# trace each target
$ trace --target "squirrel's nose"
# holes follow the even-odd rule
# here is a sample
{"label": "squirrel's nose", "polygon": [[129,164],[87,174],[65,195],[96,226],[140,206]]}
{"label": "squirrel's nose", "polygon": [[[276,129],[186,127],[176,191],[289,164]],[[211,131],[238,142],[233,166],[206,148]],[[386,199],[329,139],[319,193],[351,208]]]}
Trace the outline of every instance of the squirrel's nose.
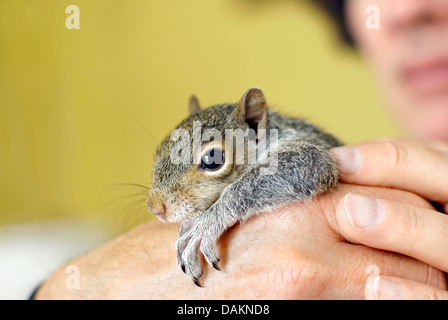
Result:
{"label": "squirrel's nose", "polygon": [[158,194],[152,189],[150,189],[147,199],[146,204],[146,206],[149,212],[154,214],[160,218],[164,219],[166,214],[166,207],[164,202]]}
{"label": "squirrel's nose", "polygon": [[160,217],[163,217],[165,214],[166,213],[166,209],[165,204],[160,204],[162,205],[158,205],[150,206],[149,208],[150,212]]}
{"label": "squirrel's nose", "polygon": [[166,213],[166,207],[164,203],[162,202],[158,202],[152,201],[152,199],[148,197],[146,204],[147,208],[150,213],[152,213],[161,218],[165,218],[164,217]]}

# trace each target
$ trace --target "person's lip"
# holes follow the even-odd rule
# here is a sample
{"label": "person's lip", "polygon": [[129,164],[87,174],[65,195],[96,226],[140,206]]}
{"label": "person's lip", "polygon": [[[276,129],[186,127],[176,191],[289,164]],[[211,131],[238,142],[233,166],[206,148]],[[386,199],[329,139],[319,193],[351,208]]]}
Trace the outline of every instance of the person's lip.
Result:
{"label": "person's lip", "polygon": [[434,58],[428,60],[414,63],[404,68],[403,77],[405,84],[415,93],[419,95],[430,95],[448,92],[448,58]]}

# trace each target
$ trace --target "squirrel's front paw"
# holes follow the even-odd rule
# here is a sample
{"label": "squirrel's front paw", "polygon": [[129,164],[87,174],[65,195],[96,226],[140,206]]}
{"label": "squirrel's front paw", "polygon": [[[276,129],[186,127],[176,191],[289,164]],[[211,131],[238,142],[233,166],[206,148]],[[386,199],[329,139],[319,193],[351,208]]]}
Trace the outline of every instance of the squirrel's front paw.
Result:
{"label": "squirrel's front paw", "polygon": [[208,221],[209,219],[204,214],[185,221],[181,225],[180,233],[178,241],[176,242],[178,263],[179,263],[182,269],[193,281],[196,285],[200,286],[199,279],[202,275],[201,261],[199,255],[199,250],[203,254],[207,262],[216,269],[219,270],[218,266],[219,258],[216,247],[216,239],[211,231],[213,221]]}

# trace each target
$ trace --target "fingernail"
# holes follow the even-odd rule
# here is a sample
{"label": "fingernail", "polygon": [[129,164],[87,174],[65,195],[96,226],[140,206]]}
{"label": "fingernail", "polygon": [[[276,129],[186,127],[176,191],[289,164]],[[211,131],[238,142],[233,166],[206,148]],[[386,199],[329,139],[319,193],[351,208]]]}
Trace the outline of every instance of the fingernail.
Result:
{"label": "fingernail", "polygon": [[345,213],[352,226],[358,229],[368,229],[373,227],[379,223],[384,220],[384,209],[381,203],[377,200],[372,198],[350,193],[346,195],[344,201]]}
{"label": "fingernail", "polygon": [[402,289],[400,285],[396,282],[389,279],[381,276],[377,276],[373,281],[367,281],[368,288],[371,292],[371,296],[378,300],[401,300],[403,296]]}
{"label": "fingernail", "polygon": [[337,147],[330,150],[330,151],[338,166],[341,173],[346,174],[353,174],[359,169],[361,160],[361,154],[358,148],[350,146],[343,146],[341,147]]}

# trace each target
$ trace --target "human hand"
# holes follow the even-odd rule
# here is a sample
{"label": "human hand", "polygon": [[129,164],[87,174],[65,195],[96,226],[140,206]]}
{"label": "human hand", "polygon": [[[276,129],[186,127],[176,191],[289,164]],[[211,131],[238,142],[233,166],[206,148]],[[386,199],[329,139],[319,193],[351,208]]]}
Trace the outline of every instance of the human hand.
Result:
{"label": "human hand", "polygon": [[[388,274],[424,283],[433,283],[442,276],[440,272],[417,260],[397,254],[348,243],[341,233],[336,221],[335,209],[339,199],[349,192],[393,200],[401,200],[415,206],[430,208],[429,203],[414,195],[403,191],[348,185],[340,185],[337,189],[305,204],[292,204],[274,212],[262,213],[241,225],[234,226],[220,238],[218,246],[221,257],[220,266],[223,271],[217,271],[204,263],[203,288],[196,287],[182,272],[176,262],[175,242],[178,235],[179,225],[165,224],[155,220],[139,227],[68,264],[77,266],[80,272],[80,289],[69,290],[66,286],[65,266],[56,271],[43,285],[36,295],[37,299],[247,299],[362,299],[366,281],[370,274],[366,273],[373,264]],[[440,282],[440,287],[445,289],[446,283]]]}
{"label": "human hand", "polygon": [[[392,200],[379,197],[361,197],[354,192],[344,197],[337,205],[337,220],[343,234],[354,243],[359,243],[372,247],[400,253],[417,259],[448,273],[448,216],[438,212],[432,208],[415,206],[398,199]],[[344,182],[363,185],[385,187],[404,190],[417,194],[428,200],[437,202],[444,211],[448,212],[448,144],[436,142],[425,143],[413,141],[381,140],[358,145],[333,149],[333,154],[340,166],[341,178]],[[448,291],[440,288],[440,283],[446,280],[441,278],[434,278],[434,282],[423,283],[392,276],[386,271],[381,271],[385,276],[371,277],[366,284],[365,298],[370,299],[448,299]]]}

